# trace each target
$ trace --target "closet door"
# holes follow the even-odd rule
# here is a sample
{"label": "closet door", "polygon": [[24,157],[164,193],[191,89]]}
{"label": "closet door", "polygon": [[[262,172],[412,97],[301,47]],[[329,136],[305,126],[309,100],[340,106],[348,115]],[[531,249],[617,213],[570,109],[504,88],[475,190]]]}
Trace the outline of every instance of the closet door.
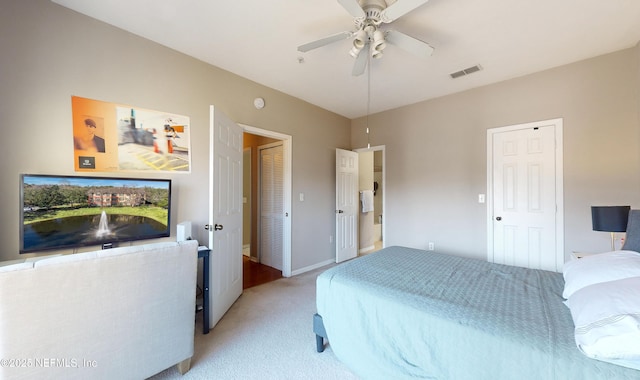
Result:
{"label": "closet door", "polygon": [[284,201],[283,185],[284,181],[284,172],[283,149],[282,143],[276,143],[276,145],[271,144],[260,147],[260,227],[259,245],[260,249],[259,255],[261,263],[277,269],[282,270],[283,264],[283,243],[282,239],[283,233]]}
{"label": "closet door", "polygon": [[489,140],[492,156],[489,164],[491,193],[490,206],[491,220],[489,229],[492,233],[489,253],[489,261],[502,264],[555,271],[561,271],[564,260],[563,245],[557,244],[562,238],[561,208],[562,192],[558,183],[561,179],[561,151],[562,145],[557,143],[561,119],[498,128],[488,131]]}

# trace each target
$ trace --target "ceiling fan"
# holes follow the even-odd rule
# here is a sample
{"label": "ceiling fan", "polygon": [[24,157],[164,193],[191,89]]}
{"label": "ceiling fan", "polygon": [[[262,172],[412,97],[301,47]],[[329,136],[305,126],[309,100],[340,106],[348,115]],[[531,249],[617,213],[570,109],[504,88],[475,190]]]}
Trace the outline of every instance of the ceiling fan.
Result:
{"label": "ceiling fan", "polygon": [[[298,51],[305,52],[342,40],[353,37],[353,44],[349,54],[356,59],[352,73],[355,76],[361,75],[365,70],[369,55],[373,58],[380,58],[387,43],[395,45],[417,56],[426,58],[431,55],[434,49],[427,43],[403,33],[393,30],[387,30],[380,28],[382,23],[390,23],[402,16],[427,2],[429,0],[397,0],[393,2],[389,0],[337,0],[354,18],[355,31],[345,31],[299,46]],[[370,54],[360,54],[364,50]],[[387,1],[392,4],[387,6]]]}

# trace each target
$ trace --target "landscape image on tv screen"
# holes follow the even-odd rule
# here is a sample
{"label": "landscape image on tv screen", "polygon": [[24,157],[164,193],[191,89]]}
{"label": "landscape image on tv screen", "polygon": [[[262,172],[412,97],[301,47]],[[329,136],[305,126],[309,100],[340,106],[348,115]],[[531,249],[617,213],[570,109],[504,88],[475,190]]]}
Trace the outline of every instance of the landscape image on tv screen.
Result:
{"label": "landscape image on tv screen", "polygon": [[171,179],[142,179],[103,177],[40,175],[23,174],[21,178],[21,232],[20,253],[95,245],[104,245],[112,243],[170,236]]}

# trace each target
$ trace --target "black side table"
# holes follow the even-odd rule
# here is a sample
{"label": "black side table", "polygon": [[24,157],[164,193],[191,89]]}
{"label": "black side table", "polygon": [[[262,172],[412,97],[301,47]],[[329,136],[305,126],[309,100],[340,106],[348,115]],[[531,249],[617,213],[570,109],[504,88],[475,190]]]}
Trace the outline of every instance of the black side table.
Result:
{"label": "black side table", "polygon": [[198,258],[203,258],[203,279],[202,277],[203,285],[203,334],[208,334],[210,329],[209,326],[209,312],[210,314],[209,305],[209,276],[210,278],[209,267],[210,249],[205,246],[198,246]]}

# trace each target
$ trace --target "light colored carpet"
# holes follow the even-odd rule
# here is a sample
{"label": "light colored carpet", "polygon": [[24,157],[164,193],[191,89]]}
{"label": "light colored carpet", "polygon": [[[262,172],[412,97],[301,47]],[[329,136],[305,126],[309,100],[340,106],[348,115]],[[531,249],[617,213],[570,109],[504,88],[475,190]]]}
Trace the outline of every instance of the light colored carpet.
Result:
{"label": "light colored carpet", "polygon": [[201,313],[196,314],[195,351],[190,370],[182,377],[174,366],[154,376],[152,380],[169,379],[214,379],[218,380],[237,379],[358,379],[334,355],[329,345],[323,353],[316,353],[315,338],[312,329],[312,317],[316,310],[315,303],[315,279],[324,269],[320,269],[289,278],[285,278],[245,290],[242,295],[209,334],[202,335]]}

